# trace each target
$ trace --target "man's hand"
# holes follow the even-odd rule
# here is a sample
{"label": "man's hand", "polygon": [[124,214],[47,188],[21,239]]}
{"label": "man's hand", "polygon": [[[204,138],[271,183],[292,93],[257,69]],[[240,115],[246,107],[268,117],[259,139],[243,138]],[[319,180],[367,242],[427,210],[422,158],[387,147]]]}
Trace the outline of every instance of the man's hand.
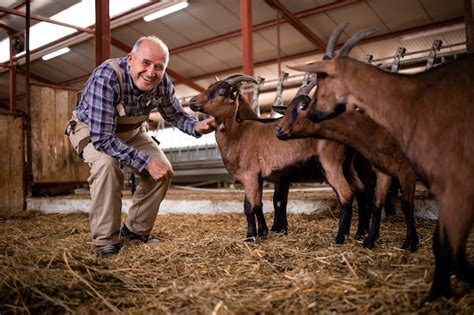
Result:
{"label": "man's hand", "polygon": [[167,164],[161,161],[157,160],[151,160],[147,166],[146,165],[146,170],[149,172],[153,179],[157,181],[162,180],[168,180],[172,178],[173,174],[172,170],[169,168]]}
{"label": "man's hand", "polygon": [[209,117],[201,121],[199,121],[195,128],[195,131],[199,134],[205,134],[210,133],[216,129],[216,123],[214,117]]}

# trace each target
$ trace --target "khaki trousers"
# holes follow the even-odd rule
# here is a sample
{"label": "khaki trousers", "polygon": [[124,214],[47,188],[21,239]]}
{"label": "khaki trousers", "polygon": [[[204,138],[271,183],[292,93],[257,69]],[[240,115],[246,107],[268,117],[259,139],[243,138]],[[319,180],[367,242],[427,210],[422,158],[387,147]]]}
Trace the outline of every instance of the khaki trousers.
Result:
{"label": "khaki trousers", "polygon": [[[122,191],[124,176],[119,162],[114,158],[104,153],[97,151],[90,142],[84,149],[83,154],[84,161],[90,165],[90,175],[88,179],[92,202],[92,208],[90,212],[90,226],[94,245],[106,245],[115,244],[120,242],[119,236],[121,225]],[[132,169],[140,178],[132,200],[132,205],[129,210],[127,219],[125,223],[129,230],[139,235],[150,235],[161,203],[170,185],[171,180],[155,181],[147,171],[140,172]],[[131,131],[115,134],[128,145],[146,153],[153,159],[166,162],[172,170],[171,164],[162,151],[142,127]]]}

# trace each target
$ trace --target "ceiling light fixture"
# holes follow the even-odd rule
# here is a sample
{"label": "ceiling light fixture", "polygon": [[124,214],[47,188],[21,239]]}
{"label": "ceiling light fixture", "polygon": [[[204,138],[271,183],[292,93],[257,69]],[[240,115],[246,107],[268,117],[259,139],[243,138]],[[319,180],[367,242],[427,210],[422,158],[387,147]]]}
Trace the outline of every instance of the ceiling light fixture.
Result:
{"label": "ceiling light fixture", "polygon": [[65,47],[58,50],[52,52],[43,56],[42,59],[43,60],[45,61],[56,57],[69,52],[70,50],[70,48],[69,47]]}
{"label": "ceiling light fixture", "polygon": [[464,23],[459,23],[461,24],[456,24],[448,26],[436,28],[429,30],[404,35],[400,37],[401,42],[402,41],[406,41],[420,38],[439,34],[457,30],[462,29],[465,27]]}
{"label": "ceiling light fixture", "polygon": [[172,5],[145,16],[144,17],[143,19],[147,22],[149,22],[156,19],[175,12],[185,8],[189,5],[187,1],[183,1]]}

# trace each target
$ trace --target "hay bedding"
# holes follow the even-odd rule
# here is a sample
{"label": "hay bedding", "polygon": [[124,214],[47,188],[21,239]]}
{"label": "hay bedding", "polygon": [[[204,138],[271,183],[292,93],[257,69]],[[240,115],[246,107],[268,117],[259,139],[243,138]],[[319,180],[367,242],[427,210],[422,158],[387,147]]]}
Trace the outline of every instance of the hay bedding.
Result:
{"label": "hay bedding", "polygon": [[[94,256],[90,239],[87,214],[47,215],[31,211],[24,216],[0,221],[0,305],[0,314],[21,313],[119,313],[226,314],[331,313],[370,314],[433,313],[472,314],[474,310],[474,298],[468,285],[453,279],[454,298],[417,308],[429,290],[433,268],[433,256],[431,252],[431,237],[435,222],[417,219],[417,226],[422,242],[417,253],[404,252],[398,249],[405,233],[405,225],[401,217],[385,220],[381,228],[381,240],[372,252],[363,248],[360,243],[351,239],[344,245],[334,245],[337,222],[336,215],[329,212],[318,214],[289,216],[290,232],[286,237],[272,233],[267,238],[252,244],[242,242],[246,224],[243,214],[195,215],[167,215],[158,217],[154,232],[163,238],[162,242],[153,244],[126,243],[118,257],[102,260]],[[467,251],[469,259],[474,262],[471,240]],[[267,215],[268,223],[273,219]]]}

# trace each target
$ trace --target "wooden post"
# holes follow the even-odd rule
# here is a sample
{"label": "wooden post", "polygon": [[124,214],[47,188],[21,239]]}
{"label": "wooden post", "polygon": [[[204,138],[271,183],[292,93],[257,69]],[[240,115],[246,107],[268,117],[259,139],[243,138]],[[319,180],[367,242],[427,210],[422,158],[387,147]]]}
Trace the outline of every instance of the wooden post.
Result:
{"label": "wooden post", "polygon": [[13,42],[14,38],[12,33],[9,33],[10,43],[10,51],[9,72],[9,108],[11,113],[15,113],[16,111],[16,67],[13,60],[14,54],[14,44]]}
{"label": "wooden post", "polygon": [[473,18],[474,14],[474,0],[464,0],[465,18],[466,41],[466,48],[468,53],[473,53],[474,51],[474,22]]}
{"label": "wooden post", "polygon": [[241,0],[241,25],[242,33],[243,55],[243,73],[249,75],[253,75],[254,70],[253,65],[253,42],[252,11],[252,0]]}
{"label": "wooden post", "polygon": [[95,58],[96,66],[100,65],[104,61],[110,58],[111,31],[110,28],[109,4],[109,0],[96,0],[95,3],[96,13],[95,36]]}
{"label": "wooden post", "polygon": [[[241,0],[241,25],[242,33],[243,67],[243,73],[247,75],[253,75],[254,71],[253,58],[253,43],[252,6],[252,0]],[[251,102],[252,98],[252,93],[250,92],[245,95],[248,101]]]}

